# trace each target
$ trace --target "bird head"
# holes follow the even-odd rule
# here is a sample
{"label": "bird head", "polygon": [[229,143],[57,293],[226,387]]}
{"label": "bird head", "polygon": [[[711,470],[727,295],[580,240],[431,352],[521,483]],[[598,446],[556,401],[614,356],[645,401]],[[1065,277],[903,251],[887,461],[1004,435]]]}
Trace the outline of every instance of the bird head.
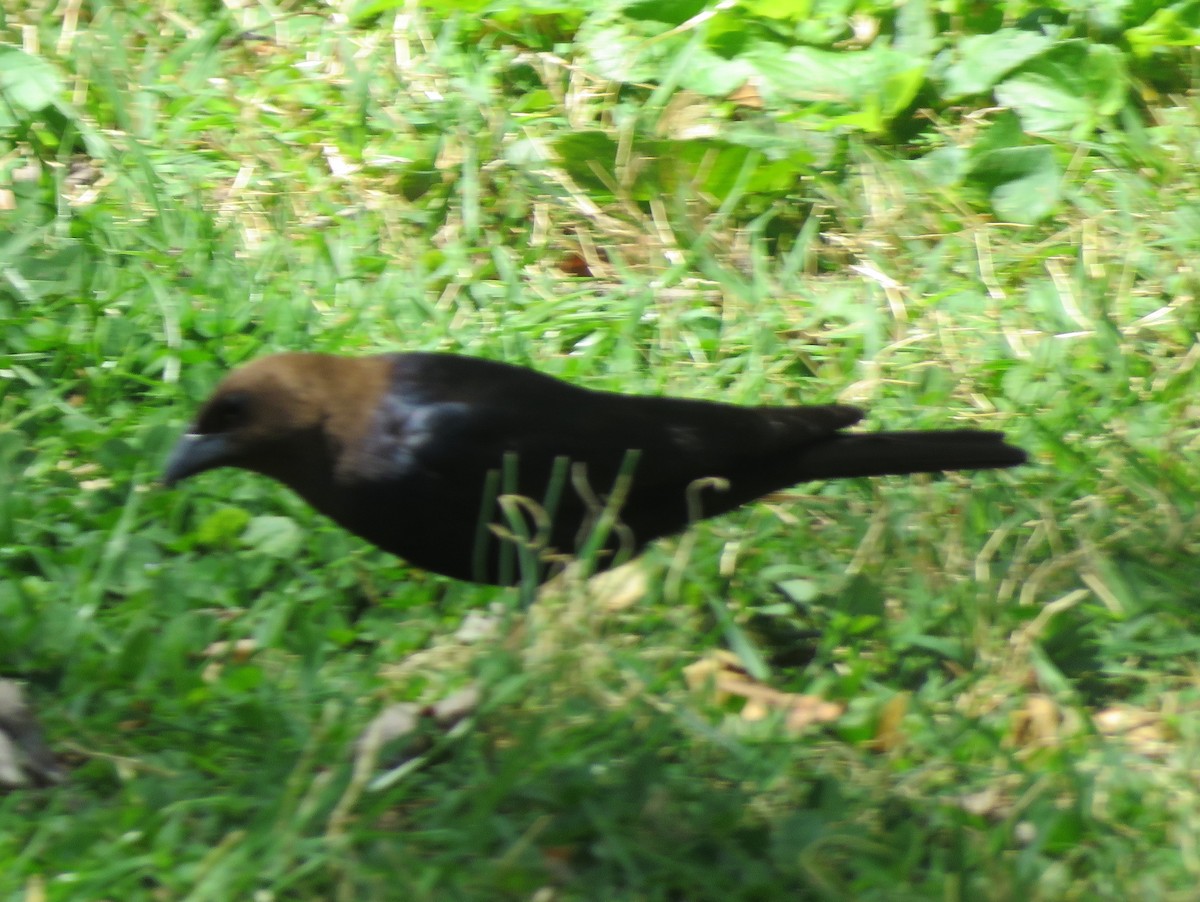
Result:
{"label": "bird head", "polygon": [[362,426],[356,421],[368,406],[358,402],[362,393],[378,391],[381,374],[370,358],[357,359],[318,354],[288,353],[261,358],[230,373],[219,383],[171,454],[165,466],[163,481],[169,486],[191,476],[220,467],[237,467],[268,475],[308,495],[330,481],[340,445]]}

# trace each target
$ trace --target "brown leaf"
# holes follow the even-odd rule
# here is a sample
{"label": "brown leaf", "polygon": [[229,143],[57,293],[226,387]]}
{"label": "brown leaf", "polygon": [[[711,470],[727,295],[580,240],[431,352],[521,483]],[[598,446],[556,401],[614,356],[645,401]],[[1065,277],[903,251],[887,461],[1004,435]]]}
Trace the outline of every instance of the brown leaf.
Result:
{"label": "brown leaf", "polygon": [[1168,750],[1172,734],[1160,713],[1131,706],[1123,705],[1110,707],[1095,714],[1092,719],[1097,730],[1106,737],[1122,741],[1135,750],[1148,756],[1160,756]]}
{"label": "brown leaf", "polygon": [[243,663],[249,659],[257,649],[257,642],[253,639],[241,639],[232,641],[224,640],[215,641],[205,648],[201,654],[204,658],[231,660],[237,663]]}
{"label": "brown leaf", "polygon": [[438,725],[444,729],[452,727],[474,712],[479,706],[481,695],[479,687],[474,683],[436,701],[425,708],[422,713],[430,715]]}
{"label": "brown leaf", "polygon": [[1049,748],[1061,745],[1064,719],[1057,704],[1048,696],[1041,694],[1030,694],[1024,701],[1022,707],[1013,712],[1010,722],[1009,741],[1018,748],[1027,749]]}
{"label": "brown leaf", "polygon": [[360,750],[367,748],[376,749],[397,739],[411,735],[416,731],[423,713],[422,707],[415,703],[397,703],[388,706],[377,714],[359,736],[356,745]]}
{"label": "brown leaf", "polygon": [[213,683],[219,679],[225,665],[230,662],[237,663],[244,663],[251,658],[258,648],[256,640],[250,639],[230,640],[219,640],[212,643],[200,653],[203,658],[209,659],[201,674],[201,678],[208,683]]}
{"label": "brown leaf", "polygon": [[748,80],[728,96],[728,100],[739,106],[752,109],[761,109],[765,106],[762,96],[753,80]]}
{"label": "brown leaf", "polygon": [[905,737],[902,730],[902,723],[908,709],[908,702],[910,697],[908,693],[898,693],[888,700],[884,705],[880,713],[875,735],[872,744],[876,750],[884,752],[892,751],[900,745]]}
{"label": "brown leaf", "polygon": [[589,579],[588,590],[592,597],[597,600],[604,610],[614,612],[626,610],[647,595],[648,585],[645,568],[636,560],[615,568],[598,574]]}
{"label": "brown leaf", "polygon": [[562,270],[566,275],[583,278],[592,276],[593,273],[587,259],[581,254],[573,251],[569,251],[562,254],[557,263],[558,268]]}
{"label": "brown leaf", "polygon": [[722,670],[728,670],[745,673],[737,656],[727,650],[717,650],[683,668],[683,674],[686,683],[691,690],[697,692],[705,689],[710,682],[714,680]]}
{"label": "brown leaf", "polygon": [[997,786],[990,786],[976,792],[966,793],[958,797],[957,802],[962,809],[975,816],[996,820],[1008,816],[1012,809],[1012,799]]}
{"label": "brown leaf", "polygon": [[711,690],[716,703],[739,699],[744,701],[740,716],[749,723],[759,721],[776,712],[783,713],[785,727],[789,732],[798,733],[813,725],[831,722],[840,717],[845,707],[817,696],[784,692],[762,684],[749,676],[734,654],[726,651],[717,651],[684,668],[685,680],[693,691]]}
{"label": "brown leaf", "polygon": [[470,685],[426,705],[408,702],[389,705],[376,715],[356,740],[354,754],[356,769],[367,773],[374,769],[384,747],[400,740],[408,740],[400,758],[402,762],[425,752],[431,745],[430,736],[421,729],[430,721],[439,729],[448,733],[474,712],[479,706],[481,694],[477,685]]}

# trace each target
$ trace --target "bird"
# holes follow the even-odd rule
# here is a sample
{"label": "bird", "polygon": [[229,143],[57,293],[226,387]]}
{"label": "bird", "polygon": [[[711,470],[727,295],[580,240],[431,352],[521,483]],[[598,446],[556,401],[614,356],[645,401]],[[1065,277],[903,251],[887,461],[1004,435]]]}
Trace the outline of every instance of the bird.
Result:
{"label": "bird", "polygon": [[262,357],[231,371],[219,382],[167,459],[161,481],[168,486],[218,467],[237,467],[276,479],[342,527],[418,568],[469,582],[499,585],[542,582],[578,553],[590,554],[594,569],[602,570],[641,552],[648,543],[782,489],[813,480],[1013,467],[1027,459],[998,432],[972,429],[917,431],[848,431],[865,413],[848,405],[746,406],[706,400],[631,394],[586,388],[525,367],[452,353],[404,352],[359,356],[287,351]]}

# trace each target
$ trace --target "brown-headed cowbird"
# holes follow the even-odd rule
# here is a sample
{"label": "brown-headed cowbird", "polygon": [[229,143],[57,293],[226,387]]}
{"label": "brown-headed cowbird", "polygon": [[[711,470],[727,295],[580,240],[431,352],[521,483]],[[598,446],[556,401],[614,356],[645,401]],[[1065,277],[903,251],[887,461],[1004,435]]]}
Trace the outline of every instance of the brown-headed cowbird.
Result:
{"label": "brown-headed cowbird", "polygon": [[[233,465],[275,478],[348,530],[426,570],[484,583],[514,583],[523,575],[514,563],[514,542],[498,538],[499,531],[526,532],[525,548],[537,551],[539,580],[546,576],[550,559],[577,552],[609,496],[620,500],[617,521],[602,544],[595,566],[604,568],[623,552],[638,553],[650,540],[683,530],[692,520],[719,515],[766,494],[806,480],[1006,467],[1025,462],[1025,454],[990,431],[843,432],[864,414],[850,406],[745,407],[705,401],[628,395],[585,389],[521,367],[451,354],[403,353],[357,358],[310,353],[284,353],[260,359],[229,374],[218,386],[168,460],[163,480],[169,485],[206,470]],[[516,495],[537,503],[514,508],[508,497]]]}

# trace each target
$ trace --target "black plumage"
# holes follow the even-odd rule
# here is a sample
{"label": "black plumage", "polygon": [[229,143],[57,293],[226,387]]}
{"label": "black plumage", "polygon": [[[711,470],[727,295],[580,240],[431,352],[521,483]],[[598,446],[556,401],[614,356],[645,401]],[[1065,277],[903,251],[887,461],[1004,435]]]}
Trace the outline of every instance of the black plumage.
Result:
{"label": "black plumage", "polygon": [[635,554],[653,539],[683,530],[691,520],[718,515],[778,489],[815,479],[1009,467],[1026,461],[1025,454],[991,431],[847,432],[864,414],[850,406],[749,407],[685,399],[629,395],[585,389],[521,367],[457,355],[413,353],[357,358],[292,353],[265,357],[231,373],[217,388],[168,462],[164,478],[168,484],[209,469],[234,465],[276,478],[347,529],[422,568],[466,580],[505,584],[521,577],[510,543],[496,536],[515,524],[498,499],[507,494],[531,499],[516,524],[534,537],[541,580],[553,561],[576,552],[616,487],[622,502],[597,564],[604,568],[622,551]]}

